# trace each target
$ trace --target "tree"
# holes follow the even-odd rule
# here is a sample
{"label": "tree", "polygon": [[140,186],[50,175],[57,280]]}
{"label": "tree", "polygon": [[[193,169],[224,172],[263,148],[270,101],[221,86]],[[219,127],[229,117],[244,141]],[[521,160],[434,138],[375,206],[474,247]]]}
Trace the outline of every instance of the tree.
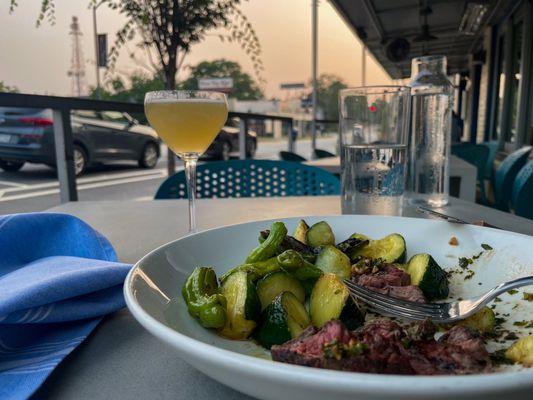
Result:
{"label": "tree", "polygon": [[248,73],[242,71],[241,66],[236,62],[222,59],[211,61],[204,61],[194,66],[189,66],[190,74],[188,78],[180,84],[180,88],[190,90],[194,90],[198,89],[198,79],[204,77],[209,77],[218,78],[229,77],[233,78],[233,90],[228,96],[240,100],[257,100],[264,97],[263,93],[259,86]]}
{"label": "tree", "polygon": [[162,90],[165,85],[163,79],[161,78],[161,74],[156,74],[152,77],[145,73],[140,72],[136,72],[130,76],[127,81],[123,78],[119,76],[113,78],[99,91],[95,88],[92,89],[90,97],[97,99],[110,100],[129,102],[142,103],[144,100],[145,93],[149,91]]}
{"label": "tree", "polygon": [[341,78],[335,75],[329,74],[321,74],[317,80],[317,87],[318,107],[323,111],[325,119],[330,119],[337,120],[339,112],[338,105],[338,99],[339,91],[347,87],[347,86]]}
{"label": "tree", "polygon": [[17,87],[13,86],[6,85],[3,81],[0,81],[0,92],[14,93],[18,93],[19,91]]}

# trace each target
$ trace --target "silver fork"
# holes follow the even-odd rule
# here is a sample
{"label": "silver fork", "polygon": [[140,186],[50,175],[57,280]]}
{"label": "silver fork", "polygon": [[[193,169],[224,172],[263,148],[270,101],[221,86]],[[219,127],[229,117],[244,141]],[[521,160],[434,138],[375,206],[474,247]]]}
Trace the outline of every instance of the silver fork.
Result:
{"label": "silver fork", "polygon": [[421,303],[404,300],[385,295],[354,283],[348,280],[343,280],[349,290],[350,294],[356,298],[361,300],[374,310],[388,315],[400,317],[412,320],[421,320],[430,319],[435,322],[442,323],[448,323],[457,321],[466,318],[478,311],[485,305],[494,299],[499,295],[512,289],[529,285],[533,285],[533,276],[527,276],[498,285],[479,297],[458,301],[438,303]]}

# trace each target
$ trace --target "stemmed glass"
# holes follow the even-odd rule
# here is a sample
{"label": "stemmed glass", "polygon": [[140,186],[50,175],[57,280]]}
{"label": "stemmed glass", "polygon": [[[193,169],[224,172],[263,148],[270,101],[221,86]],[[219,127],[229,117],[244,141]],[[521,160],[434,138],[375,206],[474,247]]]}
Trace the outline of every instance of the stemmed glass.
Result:
{"label": "stemmed glass", "polygon": [[146,93],[144,105],[146,117],[159,136],[184,162],[189,203],[189,232],[196,232],[196,213],[195,209],[196,189],[196,166],[198,159],[207,149],[217,135],[227,119],[227,99],[223,93],[206,91],[199,91],[165,90]]}

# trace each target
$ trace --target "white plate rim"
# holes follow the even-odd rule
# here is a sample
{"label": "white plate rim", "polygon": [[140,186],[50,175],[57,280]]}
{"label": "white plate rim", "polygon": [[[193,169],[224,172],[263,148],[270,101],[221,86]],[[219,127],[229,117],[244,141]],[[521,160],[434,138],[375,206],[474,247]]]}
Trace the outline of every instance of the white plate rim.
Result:
{"label": "white plate rim", "polygon": [[[189,358],[199,358],[215,366],[237,370],[243,370],[260,375],[276,375],[276,380],[284,381],[288,383],[293,382],[295,377],[300,378],[310,390],[314,387],[335,391],[342,385],[342,390],[347,392],[376,391],[385,394],[419,395],[428,394],[428,390],[446,390],[446,394],[478,394],[516,389],[533,386],[533,368],[529,370],[470,375],[446,375],[428,376],[381,374],[350,372],[322,369],[276,362],[228,350],[194,339],[171,328],[158,321],[142,308],[132,292],[132,278],[143,262],[153,254],[191,237],[213,231],[244,225],[296,219],[318,218],[323,219],[345,217],[341,215],[323,215],[319,214],[255,220],[221,226],[186,235],[155,248],[140,259],[129,272],[125,280],[123,290],[127,307],[140,324],[157,337],[174,347]],[[451,222],[422,218],[391,216],[365,215],[354,214],[349,217],[398,219],[403,220],[421,220],[428,223],[444,225]],[[486,229],[529,238],[529,235],[476,225],[465,225],[472,229]]]}

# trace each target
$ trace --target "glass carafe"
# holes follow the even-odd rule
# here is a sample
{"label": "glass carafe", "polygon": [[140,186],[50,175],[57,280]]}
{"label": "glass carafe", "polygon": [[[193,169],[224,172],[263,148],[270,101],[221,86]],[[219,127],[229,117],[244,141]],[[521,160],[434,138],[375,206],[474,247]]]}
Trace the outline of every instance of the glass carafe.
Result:
{"label": "glass carafe", "polygon": [[412,79],[410,83],[412,100],[412,108],[411,131],[409,145],[409,165],[408,194],[412,203],[434,207],[440,207],[448,203],[449,193],[449,167],[451,132],[451,125],[453,98],[453,85],[448,79],[446,73],[446,56],[427,56],[418,58],[412,59]]}

